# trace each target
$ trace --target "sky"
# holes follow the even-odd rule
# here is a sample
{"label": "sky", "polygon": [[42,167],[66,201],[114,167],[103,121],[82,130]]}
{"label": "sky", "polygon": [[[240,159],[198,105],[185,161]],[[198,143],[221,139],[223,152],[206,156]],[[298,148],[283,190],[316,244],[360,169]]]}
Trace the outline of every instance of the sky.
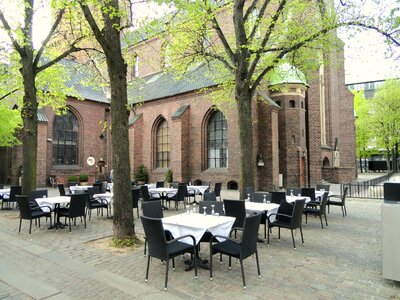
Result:
{"label": "sky", "polygon": [[396,77],[400,77],[400,48],[394,46],[390,51],[385,43],[384,39],[374,32],[368,31],[359,34],[353,38],[349,38],[341,37],[345,44],[345,65],[346,83],[352,83],[387,79]]}
{"label": "sky", "polygon": [[[371,31],[356,34],[356,36],[349,39],[347,34],[339,34],[340,38],[345,42],[345,72],[346,76],[345,83],[353,83],[379,80],[397,77],[400,77],[400,49],[396,47],[392,49],[392,58],[387,53],[387,47],[382,37]],[[34,43],[37,48],[41,40],[47,32],[49,27],[49,22],[48,17],[50,9],[41,7],[37,12],[45,12],[40,15],[36,14],[34,22],[38,22],[36,26],[42,28],[34,33]],[[7,2],[7,10],[9,10],[11,5],[15,5],[15,0],[0,0],[0,7],[4,7]],[[145,11],[147,14],[150,10],[153,14],[156,12],[160,13],[160,9],[152,7],[145,10],[141,9],[135,9],[136,12]],[[362,9],[377,9],[376,7],[364,5]],[[6,37],[0,35],[0,42],[4,41]],[[371,0],[358,0],[363,1],[371,2]],[[35,1],[40,5],[42,1]],[[386,0],[389,2],[393,0]],[[163,8],[161,11],[165,11]]]}

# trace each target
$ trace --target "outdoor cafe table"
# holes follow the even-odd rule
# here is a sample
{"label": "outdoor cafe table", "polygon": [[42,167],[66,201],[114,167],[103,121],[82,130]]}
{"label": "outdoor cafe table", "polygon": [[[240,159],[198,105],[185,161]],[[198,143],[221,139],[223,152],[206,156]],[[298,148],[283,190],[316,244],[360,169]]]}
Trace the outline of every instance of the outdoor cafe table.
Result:
{"label": "outdoor cafe table", "polygon": [[85,191],[90,187],[94,187],[92,186],[81,186],[75,185],[77,186],[70,186],[69,189],[73,194],[76,191]]}
{"label": "outdoor cafe table", "polygon": [[[70,203],[71,199],[71,197],[67,196],[57,196],[53,197],[49,197],[37,198],[35,199],[39,206],[49,206],[54,212],[56,221],[55,221],[53,226],[48,229],[57,228],[64,228],[64,224],[61,223],[59,217],[58,211],[60,207],[61,204],[66,204]],[[48,208],[43,207],[43,211],[48,211]]]}
{"label": "outdoor cafe table", "polygon": [[[174,237],[177,237],[189,234],[194,236],[197,245],[201,238],[207,230],[214,235],[219,235],[228,236],[231,229],[234,223],[235,219],[234,217],[225,216],[205,215],[198,213],[185,213],[162,218],[163,226],[165,230],[169,230]],[[189,237],[180,241],[190,244],[193,242]]]}
{"label": "outdoor cafe table", "polygon": [[0,198],[1,200],[4,196],[5,195],[9,195],[10,191],[10,188],[5,188],[7,189],[0,189]]}
{"label": "outdoor cafe table", "polygon": [[288,203],[292,203],[296,201],[297,200],[301,200],[305,199],[305,203],[307,203],[311,201],[311,198],[307,196],[292,196],[288,195],[286,196],[286,200]]}
{"label": "outdoor cafe table", "polygon": [[112,203],[113,197],[113,193],[109,192],[105,192],[107,193],[103,193],[95,194],[94,193],[93,198],[100,198],[106,200],[109,205],[113,204]]}

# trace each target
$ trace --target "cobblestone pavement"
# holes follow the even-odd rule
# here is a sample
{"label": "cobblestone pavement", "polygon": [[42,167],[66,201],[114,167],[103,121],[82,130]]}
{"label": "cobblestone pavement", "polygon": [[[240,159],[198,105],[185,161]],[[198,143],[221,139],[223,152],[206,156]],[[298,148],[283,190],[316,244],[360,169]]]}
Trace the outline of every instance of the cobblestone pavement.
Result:
{"label": "cobblestone pavement", "polygon": [[[243,290],[239,263],[233,260],[232,269],[228,270],[228,261],[225,257],[222,265],[218,263],[219,258],[215,257],[213,281],[209,281],[209,272],[200,268],[197,281],[193,271],[185,272],[184,257],[176,259],[176,270],[169,273],[168,291],[163,291],[165,266],[155,259],[151,261],[149,281],[146,285],[144,281],[146,263],[142,247],[132,252],[116,254],[101,248],[95,247],[89,242],[112,235],[112,220],[93,214],[86,231],[79,221],[69,234],[68,229],[48,230],[48,224],[43,221],[40,228],[33,226],[32,235],[28,235],[28,221],[23,221],[21,234],[18,234],[18,210],[0,210],[0,299],[183,299],[309,299],[400,299],[400,282],[382,279],[381,222],[380,211],[381,201],[373,200],[347,199],[348,216],[343,218],[339,207],[332,207],[328,219],[329,226],[326,230],[321,229],[319,219],[309,218],[308,223],[303,225],[305,245],[301,246],[300,233],[296,232],[297,251],[292,246],[290,231],[282,229],[280,242],[277,238],[277,229],[273,230],[270,246],[263,242],[258,245],[262,278],[257,277],[255,258],[251,257],[245,260],[244,264],[248,290]],[[202,245],[200,256],[207,258],[207,245]],[[137,220],[136,229],[139,236],[143,233],[141,225]],[[223,190],[223,197],[239,196]],[[175,210],[164,211],[166,215],[175,214]],[[260,226],[260,237],[264,229]],[[178,212],[183,213],[182,205]]]}

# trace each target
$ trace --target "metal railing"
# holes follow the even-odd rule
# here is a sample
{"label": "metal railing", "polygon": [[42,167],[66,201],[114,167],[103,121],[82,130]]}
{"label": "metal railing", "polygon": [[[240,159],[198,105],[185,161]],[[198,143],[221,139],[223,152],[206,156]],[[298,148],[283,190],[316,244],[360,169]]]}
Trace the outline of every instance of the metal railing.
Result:
{"label": "metal railing", "polygon": [[380,177],[365,181],[359,182],[354,182],[341,185],[341,193],[343,193],[344,187],[348,187],[348,192],[347,197],[352,198],[367,198],[380,199],[384,199],[384,194],[383,183],[389,181],[393,173],[389,173]]}

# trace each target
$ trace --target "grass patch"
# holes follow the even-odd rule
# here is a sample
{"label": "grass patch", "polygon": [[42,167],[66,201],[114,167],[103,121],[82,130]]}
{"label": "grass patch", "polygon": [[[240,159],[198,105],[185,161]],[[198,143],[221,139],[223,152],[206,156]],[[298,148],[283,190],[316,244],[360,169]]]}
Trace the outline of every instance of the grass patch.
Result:
{"label": "grass patch", "polygon": [[143,241],[139,238],[136,236],[132,236],[134,237],[127,237],[122,239],[118,239],[114,237],[113,237],[111,242],[111,246],[118,248],[123,248],[130,247],[135,248],[139,247],[143,245]]}

